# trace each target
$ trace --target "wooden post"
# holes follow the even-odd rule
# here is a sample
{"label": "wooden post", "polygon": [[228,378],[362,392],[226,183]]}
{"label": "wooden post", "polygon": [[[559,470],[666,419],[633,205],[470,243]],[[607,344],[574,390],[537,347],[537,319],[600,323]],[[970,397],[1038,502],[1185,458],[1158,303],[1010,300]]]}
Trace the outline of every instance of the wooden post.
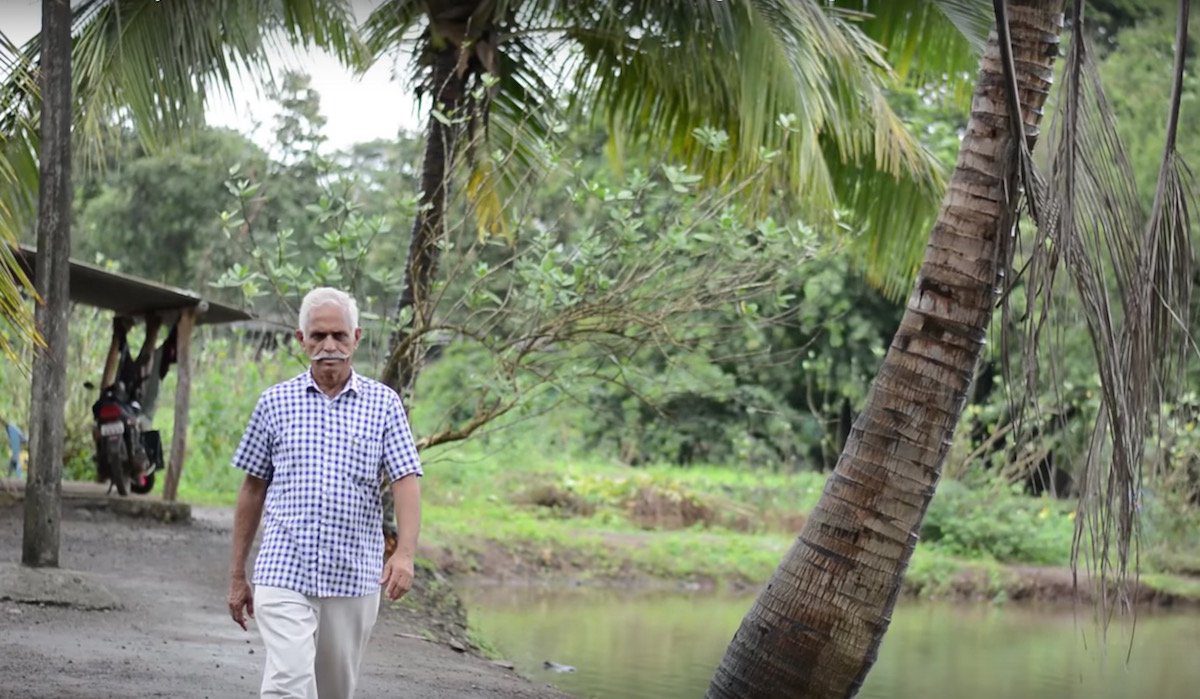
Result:
{"label": "wooden post", "polygon": [[59,563],[62,465],[64,452],[69,295],[70,220],[72,204],[71,173],[71,10],[69,0],[45,0],[42,4],[42,37],[39,80],[41,91],[37,236],[38,250],[35,275],[36,290],[43,301],[35,310],[35,326],[46,344],[35,349],[32,371],[30,415],[30,462],[27,475],[22,552],[22,564],[31,567],[57,567]]}
{"label": "wooden post", "polygon": [[174,429],[171,441],[171,452],[163,492],[163,499],[167,501],[175,501],[186,452],[186,444],[190,397],[191,370],[190,353],[191,338],[196,314],[195,307],[182,310],[177,327],[177,366],[178,378],[176,387]]}

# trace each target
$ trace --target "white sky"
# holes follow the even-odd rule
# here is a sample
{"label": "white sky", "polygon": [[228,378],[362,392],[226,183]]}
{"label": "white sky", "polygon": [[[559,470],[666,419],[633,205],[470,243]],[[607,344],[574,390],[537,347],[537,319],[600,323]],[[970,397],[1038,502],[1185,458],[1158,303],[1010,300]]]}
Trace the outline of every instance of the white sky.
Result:
{"label": "white sky", "polygon": [[[423,125],[408,83],[407,50],[398,56],[399,64],[388,58],[383,59],[360,78],[356,78],[331,56],[321,51],[272,53],[272,64],[280,71],[290,68],[308,73],[312,79],[312,86],[321,96],[321,110],[327,121],[324,131],[330,148],[337,149],[367,140],[395,137],[400,129],[416,131]],[[249,134],[263,145],[272,138],[275,107],[266,96],[266,90],[255,86],[261,82],[243,78],[235,84],[232,96],[211,95],[207,115],[210,125],[230,127]],[[0,0],[0,31],[20,45],[40,28],[40,0]],[[376,1],[353,0],[354,8],[359,18],[364,18]],[[393,81],[393,71],[400,79]]]}

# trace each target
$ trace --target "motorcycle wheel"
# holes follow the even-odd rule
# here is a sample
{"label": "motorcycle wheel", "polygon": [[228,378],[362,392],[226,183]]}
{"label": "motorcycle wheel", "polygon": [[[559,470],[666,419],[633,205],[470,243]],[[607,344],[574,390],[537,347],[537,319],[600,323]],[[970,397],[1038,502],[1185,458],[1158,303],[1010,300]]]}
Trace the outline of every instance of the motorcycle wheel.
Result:
{"label": "motorcycle wheel", "polygon": [[107,439],[105,443],[105,457],[108,467],[110,481],[116,489],[120,496],[127,496],[129,487],[129,478],[125,463],[125,450],[121,439]]}
{"label": "motorcycle wheel", "polygon": [[155,478],[154,473],[150,473],[142,478],[140,484],[136,479],[130,483],[130,489],[133,493],[141,495],[149,493],[153,489]]}

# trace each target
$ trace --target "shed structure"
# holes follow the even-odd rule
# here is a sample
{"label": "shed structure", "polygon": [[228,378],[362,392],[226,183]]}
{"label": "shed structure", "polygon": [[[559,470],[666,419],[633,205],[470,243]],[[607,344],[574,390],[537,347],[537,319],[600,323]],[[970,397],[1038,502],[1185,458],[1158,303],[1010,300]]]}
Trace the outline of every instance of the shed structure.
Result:
{"label": "shed structure", "polygon": [[[178,376],[175,399],[175,420],[167,472],[163,488],[163,500],[175,501],[185,459],[191,382],[191,341],[193,328],[197,325],[226,323],[249,320],[253,317],[245,310],[206,299],[193,292],[131,275],[107,270],[95,265],[72,259],[70,263],[69,288],[71,301],[111,311],[117,315],[137,320],[156,314],[165,326],[176,325],[177,366]],[[35,282],[37,251],[32,246],[20,245],[14,251],[16,260],[30,280]],[[111,343],[100,386],[105,386],[113,381],[117,366],[119,349],[115,337]]]}

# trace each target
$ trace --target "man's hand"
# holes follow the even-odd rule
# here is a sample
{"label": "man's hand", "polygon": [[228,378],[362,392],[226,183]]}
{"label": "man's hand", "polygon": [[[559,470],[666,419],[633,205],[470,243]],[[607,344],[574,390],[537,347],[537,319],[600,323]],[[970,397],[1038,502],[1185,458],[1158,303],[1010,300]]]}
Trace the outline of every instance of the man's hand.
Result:
{"label": "man's hand", "polygon": [[411,589],[414,575],[414,565],[412,557],[401,554],[396,552],[386,560],[380,582],[388,599],[394,601],[402,597]]}
{"label": "man's hand", "polygon": [[260,521],[269,482],[247,474],[239,491],[234,517],[230,571],[230,590],[228,598],[228,605],[231,616],[245,631],[247,627],[244,611],[254,619],[253,594],[245,574],[246,560]]}
{"label": "man's hand", "polygon": [[228,599],[228,606],[233,620],[241,626],[243,630],[247,630],[246,617],[254,619],[253,592],[245,577],[234,577],[231,581]]}

